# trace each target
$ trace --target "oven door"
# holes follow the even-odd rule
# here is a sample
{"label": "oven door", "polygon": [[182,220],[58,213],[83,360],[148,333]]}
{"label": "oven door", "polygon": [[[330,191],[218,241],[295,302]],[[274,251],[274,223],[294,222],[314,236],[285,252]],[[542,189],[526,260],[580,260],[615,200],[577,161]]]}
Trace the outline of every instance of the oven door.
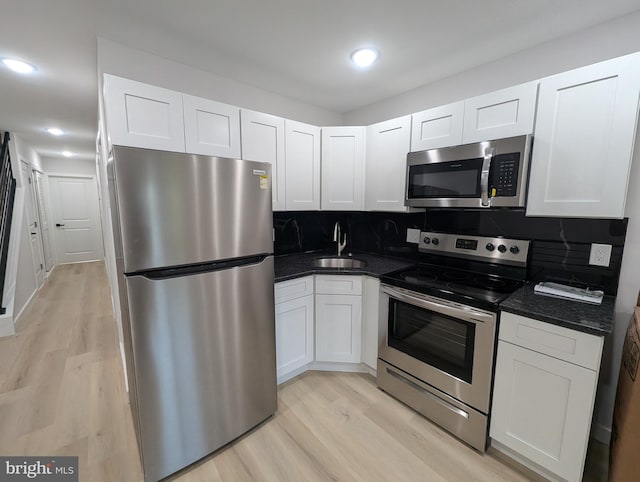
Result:
{"label": "oven door", "polygon": [[380,326],[386,325],[386,333],[378,350],[381,359],[422,381],[486,414],[489,410],[490,391],[496,328],[496,314],[388,285],[381,285],[380,308]]}

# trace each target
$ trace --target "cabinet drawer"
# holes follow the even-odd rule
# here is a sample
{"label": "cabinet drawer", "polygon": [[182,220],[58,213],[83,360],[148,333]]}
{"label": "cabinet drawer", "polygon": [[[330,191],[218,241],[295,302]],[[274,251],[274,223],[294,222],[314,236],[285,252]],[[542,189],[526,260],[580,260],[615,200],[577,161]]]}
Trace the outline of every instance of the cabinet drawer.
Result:
{"label": "cabinet drawer", "polygon": [[316,287],[315,294],[341,294],[362,295],[362,276],[348,276],[338,275],[334,276],[328,275],[317,275],[315,281]]}
{"label": "cabinet drawer", "polygon": [[313,276],[306,276],[308,277],[299,278],[280,282],[275,284],[275,303],[279,303],[295,299],[309,295],[313,295],[314,291],[313,284]]}
{"label": "cabinet drawer", "polygon": [[499,339],[587,368],[597,371],[599,367],[603,345],[603,337],[593,335],[509,313],[501,312]]}

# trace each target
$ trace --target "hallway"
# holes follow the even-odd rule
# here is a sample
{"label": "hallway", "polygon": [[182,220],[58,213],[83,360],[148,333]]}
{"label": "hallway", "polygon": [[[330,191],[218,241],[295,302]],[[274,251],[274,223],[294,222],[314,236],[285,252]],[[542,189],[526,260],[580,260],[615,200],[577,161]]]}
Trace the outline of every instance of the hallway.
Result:
{"label": "hallway", "polygon": [[80,480],[118,480],[122,481],[141,480],[142,476],[122,373],[115,322],[113,318],[104,262],[58,265],[43,287],[36,295],[18,322],[15,337],[0,338],[0,455],[79,455]]}

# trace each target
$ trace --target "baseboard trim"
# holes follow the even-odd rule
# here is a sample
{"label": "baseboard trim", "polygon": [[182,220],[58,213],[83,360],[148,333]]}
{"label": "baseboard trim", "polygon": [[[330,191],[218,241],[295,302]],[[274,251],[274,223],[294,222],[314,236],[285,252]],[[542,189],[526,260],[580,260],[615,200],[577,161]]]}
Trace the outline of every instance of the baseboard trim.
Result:
{"label": "baseboard trim", "polygon": [[129,388],[128,377],[126,359],[125,355],[125,351],[123,342],[120,341],[119,344],[120,353],[123,372],[125,385],[125,389],[127,393],[129,392]]}
{"label": "baseboard trim", "polygon": [[80,261],[64,262],[56,263],[54,266],[75,264],[90,263],[101,261],[104,261],[104,256],[103,258],[99,258],[97,259]]}
{"label": "baseboard trim", "polygon": [[599,423],[595,423],[592,427],[591,432],[591,437],[600,442],[606,445],[610,445],[611,435],[611,428]]}
{"label": "baseboard trim", "polygon": [[0,317],[0,337],[4,337],[11,336],[15,335],[15,330],[12,313],[8,312]]}
{"label": "baseboard trim", "polygon": [[338,372],[365,373],[370,375],[375,378],[376,374],[376,370],[363,363],[352,363],[330,362],[319,362],[313,361],[286,374],[277,378],[277,384],[280,385],[308,371],[323,371]]}
{"label": "baseboard trim", "polygon": [[17,324],[21,316],[25,311],[30,304],[34,297],[38,292],[43,285],[44,287],[44,282],[40,287],[33,291],[32,293],[24,305],[21,309],[19,313],[15,316],[14,321],[14,326]]}
{"label": "baseboard trim", "polygon": [[492,456],[501,462],[526,476],[529,480],[537,482],[550,481],[561,481],[562,479],[535,463],[523,457],[495,440],[491,439],[491,444],[486,453]]}

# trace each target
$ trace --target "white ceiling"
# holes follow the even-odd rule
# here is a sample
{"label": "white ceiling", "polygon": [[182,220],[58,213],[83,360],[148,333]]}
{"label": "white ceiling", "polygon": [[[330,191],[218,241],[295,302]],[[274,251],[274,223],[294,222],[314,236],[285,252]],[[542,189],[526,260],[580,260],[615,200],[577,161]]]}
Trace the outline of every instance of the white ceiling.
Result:
{"label": "white ceiling", "polygon": [[[0,67],[0,129],[16,132],[42,155],[57,156],[66,149],[76,152],[78,158],[93,159],[97,112],[96,35],[340,113],[343,113],[564,35],[640,10],[639,0],[450,0],[446,1],[424,0],[271,0],[23,0],[9,2],[1,8],[0,55],[25,59],[38,67],[37,73],[24,77]],[[375,46],[382,52],[379,62],[366,72],[350,65],[349,54],[360,46]],[[68,134],[56,139],[43,131],[48,126],[59,126]]]}

